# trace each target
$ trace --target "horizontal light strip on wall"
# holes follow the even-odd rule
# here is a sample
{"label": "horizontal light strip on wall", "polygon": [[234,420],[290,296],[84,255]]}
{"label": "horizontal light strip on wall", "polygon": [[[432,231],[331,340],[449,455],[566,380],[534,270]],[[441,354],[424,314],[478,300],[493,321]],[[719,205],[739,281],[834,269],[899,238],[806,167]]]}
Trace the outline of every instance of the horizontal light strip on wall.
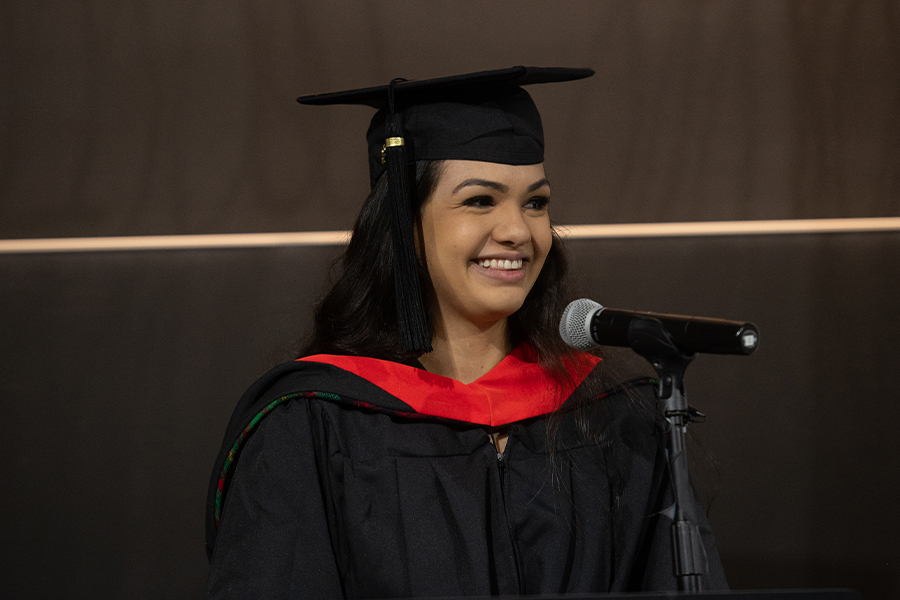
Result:
{"label": "horizontal light strip on wall", "polygon": [[[163,250],[341,245],[349,241],[350,231],[315,231],[307,232],[177,235],[64,238],[41,238],[0,240],[0,253],[41,253],[141,250]],[[565,225],[556,227],[561,237],[572,240],[595,239],[759,235],[900,231],[900,217],[878,218],[816,219],[794,220],[696,222],[584,225]]]}
{"label": "horizontal light strip on wall", "polygon": [[39,238],[15,240],[0,240],[0,253],[32,253],[143,250],[215,249],[234,248],[252,248],[296,246],[321,246],[346,244],[350,237],[350,231],[317,231],[311,232],[259,233],[182,235],[129,236],[113,237],[55,238]]}
{"label": "horizontal light strip on wall", "polygon": [[760,235],[896,231],[900,231],[900,217],[884,217],[879,218],[802,219],[788,220],[730,221],[702,222],[614,224],[594,225],[573,225],[556,227],[561,236],[568,239],[621,238],[715,236]]}

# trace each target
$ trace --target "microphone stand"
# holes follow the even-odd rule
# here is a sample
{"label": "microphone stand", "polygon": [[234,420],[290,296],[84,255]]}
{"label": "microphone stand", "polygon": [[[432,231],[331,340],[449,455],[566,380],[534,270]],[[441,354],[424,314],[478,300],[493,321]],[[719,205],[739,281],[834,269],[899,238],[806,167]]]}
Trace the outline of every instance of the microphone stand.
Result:
{"label": "microphone stand", "polygon": [[705,553],[697,524],[690,522],[684,508],[691,506],[693,497],[689,479],[685,439],[687,425],[691,422],[702,422],[706,416],[688,405],[684,390],[684,376],[687,367],[694,358],[694,354],[684,354],[676,347],[668,333],[658,320],[651,318],[633,320],[628,335],[629,345],[633,350],[651,363],[659,376],[658,405],[667,425],[667,455],[675,502],[672,529],[674,574],[680,592],[701,592],[701,577],[706,564]]}

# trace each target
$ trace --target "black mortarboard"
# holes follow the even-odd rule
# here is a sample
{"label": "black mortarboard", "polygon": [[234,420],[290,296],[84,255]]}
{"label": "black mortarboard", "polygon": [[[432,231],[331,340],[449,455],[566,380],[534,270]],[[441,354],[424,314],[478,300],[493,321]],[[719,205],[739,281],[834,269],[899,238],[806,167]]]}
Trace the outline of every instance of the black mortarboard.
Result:
{"label": "black mortarboard", "polygon": [[530,96],[519,86],[576,80],[594,75],[591,69],[531,67],[517,67],[418,81],[394,80],[388,85],[341,92],[298,97],[298,102],[311,105],[356,104],[378,108],[367,133],[370,178],[373,185],[384,172],[388,172],[388,191],[390,202],[398,324],[405,349],[414,352],[430,351],[430,337],[418,280],[411,213],[409,163],[418,160],[473,160],[518,165],[543,163],[543,135],[540,116]]}

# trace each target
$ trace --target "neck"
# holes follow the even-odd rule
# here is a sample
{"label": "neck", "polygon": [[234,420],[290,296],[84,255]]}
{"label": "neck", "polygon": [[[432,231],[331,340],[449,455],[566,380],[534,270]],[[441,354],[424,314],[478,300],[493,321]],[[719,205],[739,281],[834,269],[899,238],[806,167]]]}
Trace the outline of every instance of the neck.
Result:
{"label": "neck", "polygon": [[505,318],[497,322],[481,325],[468,322],[449,327],[447,323],[439,322],[432,340],[433,351],[420,357],[420,362],[430,372],[457,380],[467,384],[476,380],[489,371],[506,357],[511,350],[507,338],[507,322]]}

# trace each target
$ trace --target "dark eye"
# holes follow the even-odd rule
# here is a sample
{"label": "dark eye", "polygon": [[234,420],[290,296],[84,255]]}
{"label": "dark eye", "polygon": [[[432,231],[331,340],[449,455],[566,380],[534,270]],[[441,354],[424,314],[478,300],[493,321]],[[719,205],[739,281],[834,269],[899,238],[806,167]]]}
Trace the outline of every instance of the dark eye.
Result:
{"label": "dark eye", "polygon": [[535,196],[529,199],[525,204],[525,208],[539,210],[545,210],[548,206],[550,200],[549,196],[542,196]]}
{"label": "dark eye", "polygon": [[493,196],[485,195],[480,195],[478,196],[474,196],[465,200],[463,203],[465,206],[469,206],[479,208],[484,208],[488,207],[493,206],[494,202]]}

